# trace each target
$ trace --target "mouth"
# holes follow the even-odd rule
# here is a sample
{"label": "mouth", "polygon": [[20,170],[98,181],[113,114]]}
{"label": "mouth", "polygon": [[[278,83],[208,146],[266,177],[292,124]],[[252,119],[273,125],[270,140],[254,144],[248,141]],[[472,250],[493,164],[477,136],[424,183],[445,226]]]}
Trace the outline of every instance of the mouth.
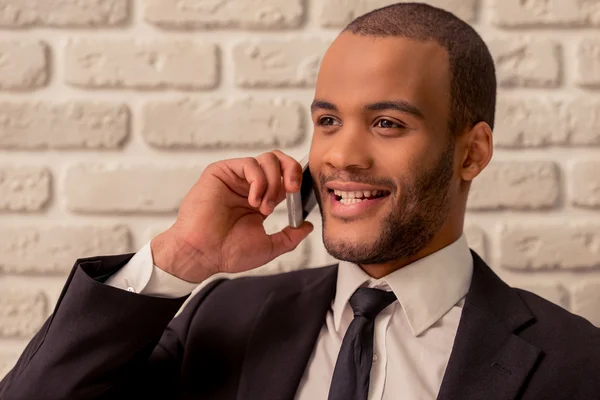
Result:
{"label": "mouth", "polygon": [[385,197],[391,193],[389,191],[381,190],[350,191],[345,191],[332,189],[328,189],[328,192],[334,196],[335,200],[345,205],[356,204],[365,201],[373,200]]}
{"label": "mouth", "polygon": [[375,212],[376,209],[384,203],[391,193],[385,190],[375,190],[345,191],[334,189],[328,189],[330,209],[330,213],[334,217],[342,218],[346,220],[368,215]]}

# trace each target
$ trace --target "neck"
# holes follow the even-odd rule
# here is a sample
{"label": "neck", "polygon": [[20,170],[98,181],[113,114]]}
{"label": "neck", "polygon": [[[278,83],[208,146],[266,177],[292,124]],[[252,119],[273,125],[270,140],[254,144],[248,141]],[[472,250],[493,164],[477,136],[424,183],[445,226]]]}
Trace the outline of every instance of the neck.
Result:
{"label": "neck", "polygon": [[379,264],[360,264],[359,266],[370,276],[376,279],[381,278],[394,272],[418,260],[436,252],[453,243],[460,238],[463,230],[463,226],[461,223],[460,226],[448,226],[444,225],[434,236],[427,245],[418,252],[412,256]]}

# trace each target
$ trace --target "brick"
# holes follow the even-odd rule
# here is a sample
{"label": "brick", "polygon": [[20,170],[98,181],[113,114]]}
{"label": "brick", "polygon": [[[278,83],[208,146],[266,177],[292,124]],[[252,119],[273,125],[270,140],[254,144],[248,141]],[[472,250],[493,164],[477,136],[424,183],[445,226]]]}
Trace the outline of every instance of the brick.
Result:
{"label": "brick", "polygon": [[71,85],[84,88],[122,88],[155,89],[168,88],[188,90],[213,88],[218,84],[217,49],[215,45],[187,40],[136,41],[132,40],[70,40],[65,48],[65,81]]}
{"label": "brick", "polygon": [[574,145],[600,145],[600,99],[587,96],[572,100],[566,106],[566,112],[569,122],[569,144]]}
{"label": "brick", "polygon": [[37,291],[4,289],[0,298],[0,338],[29,338],[40,329],[47,317],[47,299],[43,292]]}
{"label": "brick", "polygon": [[[45,86],[48,80],[48,48],[45,43],[38,41],[3,41],[0,41],[0,90],[5,90],[18,91],[35,89]],[[1,4],[0,6],[0,16],[1,14]]]}
{"label": "brick", "polygon": [[565,98],[561,97],[510,95],[502,95],[498,98],[496,114],[496,125],[494,131],[494,142],[498,147],[507,148],[520,148],[556,146],[600,145],[600,101],[589,97]]}
{"label": "brick", "polygon": [[557,205],[560,190],[558,166],[554,162],[536,161],[500,161],[490,163],[487,167],[473,182],[468,201],[468,209],[473,210],[488,210],[507,209],[524,210],[553,208]]}
{"label": "brick", "polygon": [[101,226],[83,225],[79,226],[69,225],[4,227],[0,228],[0,271],[5,273],[28,274],[68,274],[77,259],[94,256],[126,253],[131,251],[131,240],[129,231],[125,226],[117,225],[107,225]]}
{"label": "brick", "polygon": [[490,39],[486,41],[495,63],[498,83],[499,87],[520,87],[553,88],[560,84],[562,63],[562,54],[561,47],[552,40],[525,38],[516,39],[498,38]]}
{"label": "brick", "polygon": [[529,291],[566,309],[568,308],[569,300],[569,296],[566,288],[561,285],[545,284],[519,284],[521,285],[516,285],[516,287]]}
{"label": "brick", "polygon": [[[344,27],[355,18],[373,10],[378,8],[397,3],[412,2],[408,0],[329,0],[321,2],[320,19],[321,25],[325,27]],[[460,18],[468,22],[474,21],[476,17],[477,0],[428,0],[424,2],[434,6],[451,12]]]}
{"label": "brick", "polygon": [[569,1],[563,0],[495,0],[493,21],[496,25],[504,27],[566,26],[596,26],[600,25],[600,1],[596,0],[573,0]]}
{"label": "brick", "polygon": [[519,270],[563,269],[567,270],[586,269],[600,267],[600,225],[587,224],[583,223],[541,223],[530,226],[524,225],[507,225],[503,226],[500,237],[500,265],[505,268]]}
{"label": "brick", "polygon": [[522,147],[539,147],[553,145],[593,145],[600,144],[600,100],[585,98],[575,98],[571,99],[540,97],[500,96],[498,100],[497,113],[497,124],[494,135],[496,144],[501,147],[517,148]]}
{"label": "brick", "polygon": [[487,252],[487,240],[485,232],[480,228],[476,226],[466,226],[464,231],[469,247],[477,253],[482,259],[487,260],[488,255]]}
{"label": "brick", "polygon": [[280,28],[298,28],[304,19],[304,1],[300,0],[189,0],[182,1],[162,0],[147,0],[144,15],[145,21],[166,28],[175,29],[198,28],[242,28],[257,29]]}
{"label": "brick", "polygon": [[600,161],[579,161],[574,163],[571,167],[569,172],[569,176],[571,204],[578,207],[593,208],[600,208]]}
{"label": "brick", "polygon": [[122,25],[127,21],[129,13],[129,0],[25,0],[0,0],[0,26],[5,27],[48,26],[57,27],[94,27]]}
{"label": "brick", "polygon": [[597,327],[600,327],[600,307],[597,306],[600,304],[600,282],[594,282],[592,283],[587,283],[581,284],[573,288],[572,297],[573,298],[572,311],[577,314],[585,318]]}
{"label": "brick", "polygon": [[129,110],[126,105],[114,103],[74,102],[59,103],[39,102],[0,102],[0,148],[11,149],[88,149],[117,148],[121,146],[129,134]]}
{"label": "brick", "polygon": [[126,165],[92,164],[74,164],[67,168],[64,183],[64,196],[67,208],[71,211],[81,213],[176,213],[184,197],[201,175],[202,167],[184,166],[163,166],[148,164]]}
{"label": "brick", "polygon": [[319,39],[291,39],[289,40],[269,40],[249,42],[242,42],[235,45],[233,49],[233,56],[236,72],[236,82],[238,86],[247,88],[260,87],[314,87],[322,56],[326,50],[329,42]]}
{"label": "brick", "polygon": [[186,98],[181,100],[148,102],[143,109],[142,135],[150,145],[160,148],[196,148],[201,149],[224,148],[237,148],[254,149],[292,146],[301,142],[304,137],[305,124],[303,108],[299,103],[279,99],[264,101],[250,98],[231,100],[217,99],[197,100]]}
{"label": "brick", "polygon": [[561,103],[545,96],[541,97],[514,96],[499,96],[497,103],[496,116],[496,125],[494,131],[494,143],[499,147],[511,148],[538,147],[553,145],[566,145],[569,140],[568,118],[564,114],[564,108]]}
{"label": "brick", "polygon": [[24,211],[28,212],[42,210],[50,199],[51,181],[51,176],[49,171],[45,168],[32,166],[14,165],[0,165],[0,211]]}
{"label": "brick", "polygon": [[[600,88],[600,40],[594,38],[582,39],[578,46],[576,60],[577,62],[576,83],[583,87]],[[598,12],[600,18],[600,0],[599,3]]]}

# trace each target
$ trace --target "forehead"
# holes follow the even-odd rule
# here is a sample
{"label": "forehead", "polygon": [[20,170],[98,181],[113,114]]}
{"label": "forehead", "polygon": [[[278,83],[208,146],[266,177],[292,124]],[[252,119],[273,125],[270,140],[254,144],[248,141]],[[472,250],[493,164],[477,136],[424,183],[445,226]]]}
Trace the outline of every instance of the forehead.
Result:
{"label": "forehead", "polygon": [[355,35],[349,32],[343,32],[332,44],[324,56],[318,75],[315,94],[316,99],[331,101],[339,106],[359,106],[384,100],[403,100],[412,103],[424,112],[426,119],[431,114],[445,116],[448,109],[450,84],[448,54],[446,50],[434,41],[420,41],[399,37],[382,37]]}

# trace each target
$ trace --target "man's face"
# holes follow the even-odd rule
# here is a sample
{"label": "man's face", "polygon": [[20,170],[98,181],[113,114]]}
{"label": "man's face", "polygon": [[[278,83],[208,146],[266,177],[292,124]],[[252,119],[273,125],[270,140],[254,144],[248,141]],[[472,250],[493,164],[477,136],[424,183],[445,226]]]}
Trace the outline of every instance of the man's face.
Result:
{"label": "man's face", "polygon": [[448,215],[452,198],[450,190],[453,176],[454,142],[448,130],[450,85],[447,52],[435,42],[419,42],[404,38],[358,36],[347,32],[337,38],[324,57],[318,77],[312,112],[314,130],[309,163],[323,220],[323,241],[328,252],[335,258],[361,264],[378,264],[413,256],[427,244],[444,223]]}

